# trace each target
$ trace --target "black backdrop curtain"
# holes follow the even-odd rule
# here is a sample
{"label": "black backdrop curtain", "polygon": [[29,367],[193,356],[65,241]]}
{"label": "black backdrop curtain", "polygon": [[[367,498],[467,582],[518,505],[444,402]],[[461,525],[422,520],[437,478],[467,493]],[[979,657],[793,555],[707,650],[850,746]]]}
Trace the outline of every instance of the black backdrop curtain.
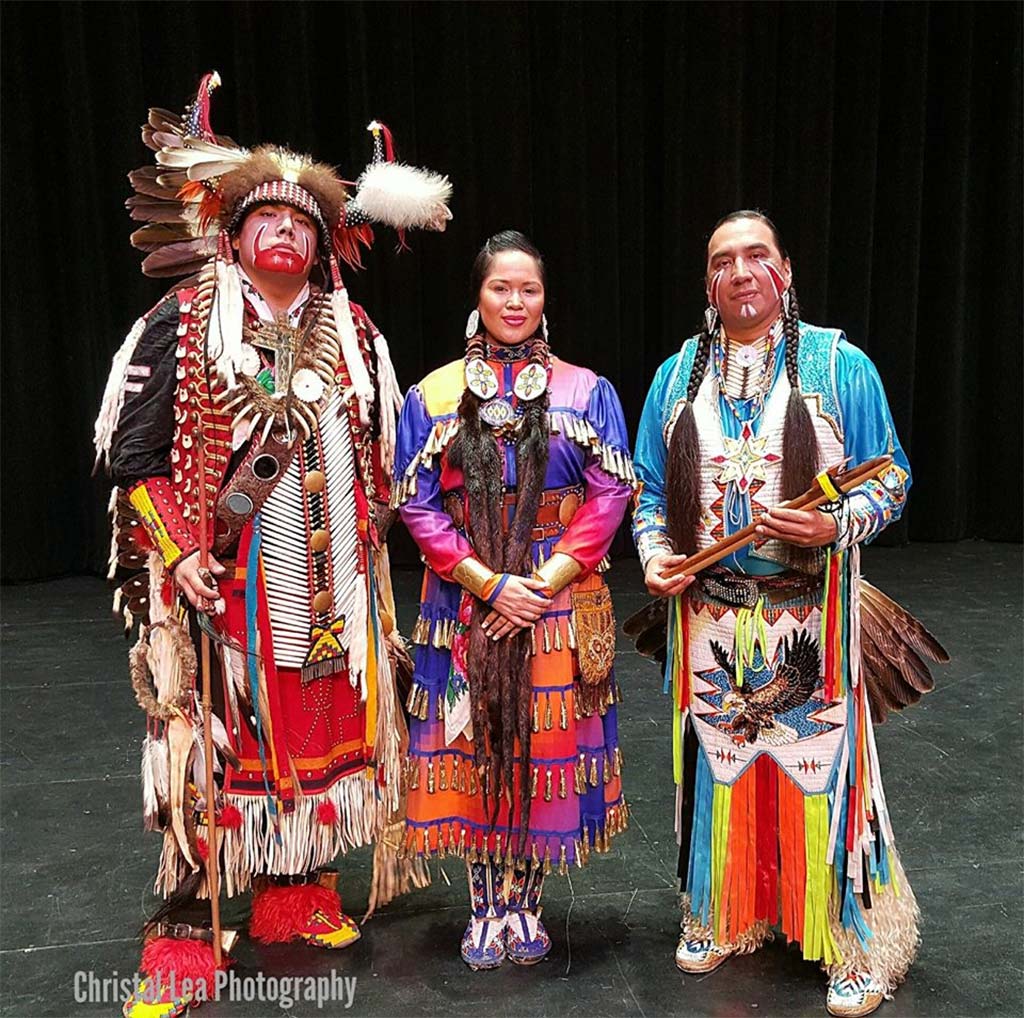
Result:
{"label": "black backdrop curtain", "polygon": [[148,161],[137,131],[150,104],[181,108],[206,69],[218,68],[225,84],[214,96],[214,127],[244,143],[288,142],[356,175],[371,153],[365,125],[373,116],[390,123],[403,159],[448,172],[455,186],[454,221],[445,235],[413,235],[413,252],[396,255],[390,237],[381,241],[349,288],[390,338],[402,387],[461,351],[470,261],[485,236],[508,225],[523,228],[547,254],[552,338],[557,352],[609,376],[621,395],[632,430],[654,369],[699,325],[705,236],[718,216],[738,206],[761,206],[774,216],[791,251],[805,319],[843,328],[878,364],[916,477],[909,511],[892,540],[1021,539],[1021,8],[1019,4],[889,3],[616,4],[272,3],[3,4],[3,577],[9,581],[104,569],[106,555],[105,484],[91,477],[91,430],[111,357],[133,320],[164,292],[160,283],[143,279],[128,243],[125,172]]}

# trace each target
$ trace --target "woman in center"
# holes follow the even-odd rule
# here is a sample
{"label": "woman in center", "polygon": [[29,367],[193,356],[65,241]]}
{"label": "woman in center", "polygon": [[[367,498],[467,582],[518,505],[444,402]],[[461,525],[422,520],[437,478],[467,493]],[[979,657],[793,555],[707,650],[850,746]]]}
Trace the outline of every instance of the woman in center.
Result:
{"label": "woman in center", "polygon": [[621,404],[608,381],[550,354],[545,317],[545,269],[539,252],[523,234],[507,230],[488,239],[473,264],[465,357],[439,368],[408,392],[399,423],[394,501],[426,562],[419,619],[414,629],[416,668],[408,705],[411,718],[406,852],[421,857],[460,855],[468,864],[471,915],[460,951],[472,969],[496,968],[505,959],[530,965],[546,956],[552,945],[541,921],[539,902],[546,873],[585,863],[591,850],[606,851],[610,837],[626,827],[626,808],[621,789],[614,672],[615,622],[605,580],[606,555],[626,509],[634,480]]}

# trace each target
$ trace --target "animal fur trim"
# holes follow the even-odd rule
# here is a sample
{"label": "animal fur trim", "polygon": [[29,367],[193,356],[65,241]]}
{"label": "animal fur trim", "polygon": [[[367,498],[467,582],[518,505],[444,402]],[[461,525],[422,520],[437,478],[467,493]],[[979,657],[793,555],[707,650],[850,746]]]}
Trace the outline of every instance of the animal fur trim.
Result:
{"label": "animal fur trim", "polygon": [[310,922],[314,913],[319,910],[332,916],[341,911],[340,897],[334,890],[316,883],[295,886],[282,886],[268,885],[254,896],[249,931],[254,940],[264,943],[288,942],[298,939],[300,933]]}
{"label": "animal fur trim", "polygon": [[237,204],[258,185],[276,180],[292,180],[313,196],[332,230],[338,223],[349,195],[332,167],[314,161],[311,157],[272,145],[263,145],[254,149],[249,157],[233,172],[221,178],[220,187],[225,213],[221,224],[227,226],[232,222]]}
{"label": "animal fur trim", "polygon": [[890,849],[892,883],[881,890],[872,890],[870,909],[862,908],[861,914],[873,935],[866,950],[853,930],[844,928],[839,918],[840,894],[830,894],[829,923],[834,941],[841,954],[839,960],[825,968],[831,978],[847,976],[855,972],[869,973],[882,987],[886,998],[891,998],[893,992],[904,979],[916,956],[920,943],[919,927],[920,913],[916,900],[895,849]]}
{"label": "animal fur trim", "polygon": [[[174,939],[169,937],[158,937],[147,942],[143,948],[139,970],[154,977],[169,978],[173,972],[175,985],[180,986],[186,978],[196,987],[202,979],[209,992],[214,988],[218,967],[215,962],[212,946],[204,941]],[[232,960],[224,956],[220,968],[225,970]]]}
{"label": "animal fur trim", "polygon": [[[725,948],[733,948],[737,954],[749,954],[761,947],[766,942],[773,939],[774,935],[767,921],[758,920],[732,943],[718,945]],[[680,926],[683,935],[687,940],[700,941],[704,940],[715,941],[713,926],[703,924],[692,914],[690,896],[684,893],[681,898],[683,916]]]}

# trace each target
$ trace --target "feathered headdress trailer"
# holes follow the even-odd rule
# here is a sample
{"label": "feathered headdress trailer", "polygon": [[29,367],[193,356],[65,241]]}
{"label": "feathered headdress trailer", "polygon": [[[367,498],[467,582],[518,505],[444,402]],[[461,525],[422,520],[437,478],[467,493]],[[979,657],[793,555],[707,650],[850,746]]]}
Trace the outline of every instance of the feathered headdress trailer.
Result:
{"label": "feathered headdress trailer", "polygon": [[[144,252],[143,274],[154,277],[180,277],[200,273],[200,291],[210,291],[207,343],[209,357],[228,388],[233,388],[243,356],[243,298],[230,241],[250,209],[263,203],[287,204],[304,211],[317,225],[319,254],[337,334],[364,419],[375,395],[361,357],[337,260],[362,268],[359,248],[372,246],[374,224],[396,228],[404,246],[404,231],[411,228],[443,229],[450,215],[451,184],[445,176],[396,162],[390,130],[375,120],[367,126],[373,137],[373,159],[356,181],[352,195],[334,168],[279,146],[263,145],[251,150],[213,132],[210,120],[211,92],[222,83],[214,71],[203,76],[195,99],[181,115],[153,107],[142,129],[143,142],[155,153],[156,165],[139,168],[128,175],[136,193],[125,202],[133,220],[145,223],[131,234],[132,245]],[[116,356],[96,427],[97,461],[108,454],[123,399],[125,371],[146,323],[137,321]],[[390,403],[399,397],[384,338],[378,337],[381,401]]]}

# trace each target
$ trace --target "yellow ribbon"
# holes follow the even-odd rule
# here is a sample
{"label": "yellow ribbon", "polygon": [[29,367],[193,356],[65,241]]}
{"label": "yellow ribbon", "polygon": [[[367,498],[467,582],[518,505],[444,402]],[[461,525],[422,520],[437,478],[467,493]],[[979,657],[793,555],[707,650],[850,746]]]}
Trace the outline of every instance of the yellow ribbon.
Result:
{"label": "yellow ribbon", "polygon": [[830,499],[834,501],[839,499],[840,495],[827,471],[823,471],[816,476],[815,480],[825,495]]}

